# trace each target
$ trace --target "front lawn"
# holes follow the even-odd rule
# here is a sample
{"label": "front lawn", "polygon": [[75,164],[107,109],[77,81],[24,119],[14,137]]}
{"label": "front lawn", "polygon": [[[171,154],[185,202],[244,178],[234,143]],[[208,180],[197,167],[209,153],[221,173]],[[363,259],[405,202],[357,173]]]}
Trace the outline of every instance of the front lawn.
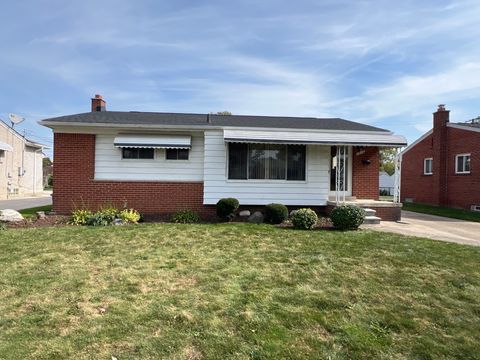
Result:
{"label": "front lawn", "polygon": [[444,207],[413,203],[403,203],[403,210],[405,210],[422,213],[452,218],[469,221],[480,222],[480,212],[475,212],[467,210]]}
{"label": "front lawn", "polygon": [[298,231],[265,225],[233,224],[194,225],[148,224],[102,228],[74,227],[10,230],[0,232],[0,358],[11,359],[120,359],[283,359],[450,358],[475,359],[480,352],[480,248],[374,232]]}

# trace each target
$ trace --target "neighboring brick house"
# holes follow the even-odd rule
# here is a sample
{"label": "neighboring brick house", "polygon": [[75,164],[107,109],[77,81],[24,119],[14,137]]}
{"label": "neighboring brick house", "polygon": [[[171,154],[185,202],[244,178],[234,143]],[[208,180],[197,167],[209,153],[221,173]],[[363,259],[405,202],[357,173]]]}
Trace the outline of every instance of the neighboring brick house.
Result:
{"label": "neighboring brick house", "polygon": [[449,123],[449,111],[445,109],[444,105],[439,105],[438,109],[433,115],[433,128],[405,149],[402,153],[401,186],[401,196],[402,202],[411,202],[467,209],[480,209],[480,123],[478,119],[462,123]]}
{"label": "neighboring brick house", "polygon": [[41,124],[54,129],[54,174],[53,207],[57,213],[68,213],[76,207],[88,207],[93,209],[110,204],[135,208],[145,214],[168,214],[183,209],[193,209],[206,217],[214,215],[215,205],[220,198],[236,197],[244,208],[252,209],[271,203],[281,203],[293,208],[304,205],[322,211],[341,202],[354,201],[361,206],[368,202],[369,207],[380,206],[379,213],[386,220],[397,220],[400,215],[400,204],[378,202],[379,146],[405,146],[405,137],[393,135],[390,131],[341,119],[331,119],[203,114],[129,112],[106,111],[106,103],[99,94],[92,99],[92,112],[43,120]]}

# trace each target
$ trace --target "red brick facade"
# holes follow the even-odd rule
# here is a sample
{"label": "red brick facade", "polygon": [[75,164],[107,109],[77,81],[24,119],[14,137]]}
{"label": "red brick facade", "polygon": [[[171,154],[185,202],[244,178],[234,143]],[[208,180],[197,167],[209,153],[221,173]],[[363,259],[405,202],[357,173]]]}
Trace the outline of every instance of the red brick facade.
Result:
{"label": "red brick facade", "polygon": [[85,134],[77,134],[55,133],[54,138],[55,149],[53,206],[55,211],[62,214],[69,214],[73,209],[85,206],[91,209],[97,209],[103,206],[114,205],[120,207],[126,206],[134,208],[145,214],[169,214],[182,209],[189,209],[197,211],[205,217],[211,217],[214,213],[214,207],[203,206],[203,182],[159,182],[137,181],[110,181],[94,180],[95,146],[95,135]]}
{"label": "red brick facade", "polygon": [[[473,205],[480,205],[480,132],[455,128],[448,125],[448,116],[449,112],[440,108],[434,115],[434,127],[432,133],[403,154],[402,163],[401,196],[403,201],[410,198],[413,202],[468,209]],[[471,153],[470,174],[456,174],[455,167],[455,159],[457,154]],[[424,158],[433,158],[433,175],[424,175]]]}
{"label": "red brick facade", "polygon": [[352,172],[352,196],[354,196],[358,199],[364,199],[379,200],[379,169],[380,165],[379,150],[377,147],[367,147],[363,148],[359,147],[353,147]]}

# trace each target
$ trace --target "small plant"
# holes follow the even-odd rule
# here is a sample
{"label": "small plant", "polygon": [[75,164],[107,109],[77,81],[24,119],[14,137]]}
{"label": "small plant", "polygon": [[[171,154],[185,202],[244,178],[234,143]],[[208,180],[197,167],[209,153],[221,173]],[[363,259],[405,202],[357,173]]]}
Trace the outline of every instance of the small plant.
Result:
{"label": "small plant", "polygon": [[340,230],[356,230],[364,222],[365,216],[365,210],[359,207],[352,205],[345,205],[334,208],[331,213],[330,216],[334,227]]}
{"label": "small plant", "polygon": [[290,217],[290,219],[295,229],[299,229],[308,230],[312,229],[318,221],[318,217],[316,213],[312,209],[308,208],[304,208],[293,211]]}
{"label": "small plant", "polygon": [[274,204],[270,204],[265,207],[265,220],[267,223],[274,224],[279,224],[286,220],[288,217],[288,210],[286,206],[282,204],[278,204],[272,203]]}
{"label": "small plant", "polygon": [[130,223],[137,224],[141,217],[139,212],[133,209],[124,209],[119,213],[119,217],[122,221],[124,223]]}
{"label": "small plant", "polygon": [[70,221],[71,224],[76,225],[86,225],[89,219],[93,214],[90,210],[82,209],[78,209],[73,211]]}
{"label": "small plant", "polygon": [[237,210],[239,206],[239,202],[237,199],[233,198],[223,198],[218,201],[216,205],[216,212],[218,217],[224,221],[230,221],[234,219],[236,210]]}
{"label": "small plant", "polygon": [[171,221],[175,223],[181,223],[185,224],[190,223],[198,223],[200,220],[200,216],[195,212],[191,210],[182,210],[177,212],[171,217]]}

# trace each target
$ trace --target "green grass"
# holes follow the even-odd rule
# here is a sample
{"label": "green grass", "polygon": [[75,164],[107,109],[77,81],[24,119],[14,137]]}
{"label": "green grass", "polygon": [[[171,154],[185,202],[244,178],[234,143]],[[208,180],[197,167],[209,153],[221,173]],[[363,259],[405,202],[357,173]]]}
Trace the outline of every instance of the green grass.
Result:
{"label": "green grass", "polygon": [[478,222],[480,222],[480,213],[467,210],[458,209],[421,204],[413,203],[403,203],[403,210],[405,210],[434,215],[464,220]]}
{"label": "green grass", "polygon": [[73,227],[11,230],[0,232],[0,359],[110,359],[213,359],[437,359],[441,358],[478,359],[480,352],[480,248],[363,230],[358,232],[298,231],[265,225],[233,224],[200,225],[147,224],[108,228]]}
{"label": "green grass", "polygon": [[47,206],[43,206],[25,209],[19,210],[20,213],[25,217],[30,217],[36,215],[36,212],[41,211],[47,212],[52,210],[52,205],[45,205]]}

